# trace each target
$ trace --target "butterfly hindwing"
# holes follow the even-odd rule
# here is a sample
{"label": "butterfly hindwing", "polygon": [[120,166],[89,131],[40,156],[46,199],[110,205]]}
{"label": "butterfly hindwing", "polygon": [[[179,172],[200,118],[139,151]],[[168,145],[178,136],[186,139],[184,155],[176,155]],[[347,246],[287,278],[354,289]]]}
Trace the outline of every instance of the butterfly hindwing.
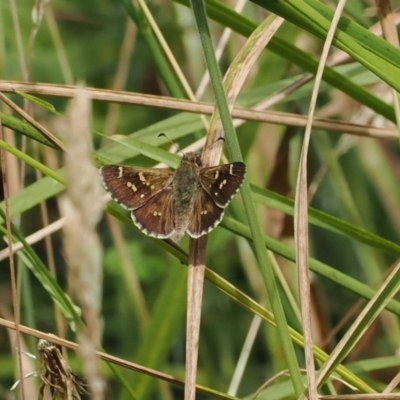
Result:
{"label": "butterfly hindwing", "polygon": [[174,204],[173,191],[171,187],[167,187],[153,196],[142,206],[132,211],[131,216],[134,223],[142,232],[149,236],[164,239],[170,237],[175,233],[174,220]]}
{"label": "butterfly hindwing", "polygon": [[201,187],[195,191],[193,201],[193,209],[194,211],[190,219],[187,232],[192,238],[198,238],[209,232],[217,226],[221,222],[224,213],[224,209],[218,206],[210,195]]}
{"label": "butterfly hindwing", "polygon": [[117,165],[105,165],[100,170],[100,174],[102,178],[103,185],[107,191],[112,195],[110,196],[128,210],[134,210],[143,205],[152,197],[167,187],[172,183],[174,172],[168,169],[151,168],[139,168]]}
{"label": "butterfly hindwing", "polygon": [[214,201],[219,207],[225,208],[229,202],[239,189],[243,181],[246,171],[246,167],[244,163],[240,162],[234,162],[234,163],[200,169],[200,182],[205,191],[207,191]]}

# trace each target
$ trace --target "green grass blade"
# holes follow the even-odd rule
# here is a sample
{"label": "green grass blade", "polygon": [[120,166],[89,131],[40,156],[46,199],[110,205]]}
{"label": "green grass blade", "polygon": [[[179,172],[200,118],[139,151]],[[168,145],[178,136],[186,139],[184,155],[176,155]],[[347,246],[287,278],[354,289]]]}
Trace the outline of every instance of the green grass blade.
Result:
{"label": "green grass blade", "polygon": [[367,305],[357,318],[352,327],[348,329],[346,333],[340,341],[325,364],[321,368],[318,378],[319,387],[322,386],[328,377],[349,353],[363,336],[366,331],[379,314],[398,291],[400,287],[400,264],[398,264],[395,269],[387,278],[381,289]]}
{"label": "green grass blade", "polygon": [[[395,122],[395,114],[392,107],[362,87],[352,82],[343,75],[336,72],[333,68],[326,67],[324,71],[323,80],[351,97],[361,103],[393,122]],[[249,36],[257,26],[254,22],[236,12],[221,2],[214,0],[207,0],[207,12],[209,16],[218,22],[245,36]],[[318,65],[318,60],[314,57],[299,49],[284,39],[275,36],[269,43],[267,48],[277,54],[297,65],[307,71],[312,73],[316,72]],[[174,0],[183,5],[189,6],[189,0]]]}
{"label": "green grass blade", "polygon": [[[211,270],[206,269],[206,279],[243,306],[260,316],[267,322],[276,327],[276,321],[273,313],[267,310],[224,279]],[[310,269],[332,280],[340,285],[344,282],[347,288],[368,299],[372,298],[375,294],[375,291],[364,284],[338,271],[315,260],[310,259]],[[359,378],[342,365],[338,365],[336,371],[341,377],[364,393],[371,393],[371,388]],[[266,247],[283,256],[294,259],[295,254],[293,250],[276,240],[264,237]],[[126,212],[121,212],[121,207],[111,202],[107,207],[107,211],[118,219],[132,228],[134,228],[133,224]],[[163,241],[152,239],[156,246],[160,246],[175,256],[183,263],[187,265],[188,260],[187,255],[181,252],[176,252],[176,249]],[[289,331],[291,340],[298,345],[303,346],[303,336],[293,328],[289,327]],[[392,300],[386,305],[386,309],[391,311],[400,316],[400,304],[397,300]],[[328,355],[318,347],[314,346],[313,350],[317,360],[324,362],[328,359]],[[247,238],[251,240],[250,230],[246,227],[232,231],[239,234],[244,232]],[[229,228],[235,225],[240,224],[226,217],[225,219]]]}
{"label": "green grass blade", "polygon": [[15,131],[40,143],[50,147],[56,150],[60,151],[59,147],[57,146],[39,131],[31,125],[25,122],[24,122],[17,118],[7,114],[1,112],[1,120],[3,125]]}
{"label": "green grass blade", "polygon": [[[76,324],[80,323],[81,311],[64,292],[53,277],[32,248],[26,241],[24,237],[14,224],[11,224],[12,228],[12,233],[16,240],[21,242],[23,245],[23,250],[17,252],[24,262],[33,273],[56,304],[66,319],[71,323]],[[0,216],[5,220],[5,212],[0,207]],[[0,228],[6,236],[7,232],[6,229],[1,225]]]}
{"label": "green grass blade", "polygon": [[[320,227],[366,244],[370,246],[384,251],[397,257],[400,255],[400,245],[383,238],[368,231],[317,209],[309,207],[308,211],[310,223]],[[252,185],[253,199],[257,202],[266,206],[285,213],[285,214],[293,216],[294,212],[294,201],[291,199],[269,190],[257,187]]]}
{"label": "green grass blade", "polygon": [[[139,343],[135,357],[135,362],[150,368],[157,369],[161,369],[166,362],[173,342],[178,332],[183,329],[183,324],[186,307],[186,290],[187,270],[177,265],[168,272],[168,278],[164,283],[152,311],[152,317],[150,323],[146,328]],[[146,375],[141,374],[134,377],[132,385],[135,389],[138,398],[143,400],[153,398],[155,390],[159,390],[154,379]]]}
{"label": "green grass blade", "polygon": [[45,175],[51,178],[55,181],[59,183],[64,184],[63,178],[46,166],[30,156],[23,152],[10,145],[2,140],[0,140],[0,147],[6,151],[12,154],[22,161],[34,168],[40,171]]}
{"label": "green grass blade", "polygon": [[[291,342],[286,320],[276,283],[272,267],[262,241],[262,234],[252,199],[250,186],[246,179],[241,187],[241,194],[245,207],[254,244],[254,248],[267,290],[274,313],[276,317],[278,330],[280,334],[295,393],[299,397],[304,389],[298,363],[292,342]],[[200,0],[192,0],[191,3],[198,28],[214,93],[226,137],[226,143],[231,156],[233,160],[241,161],[242,159],[240,148],[233,125],[218,64],[215,55],[210,33],[208,26],[204,3]]]}
{"label": "green grass blade", "polygon": [[[372,43],[369,31],[353,22],[351,30],[347,21],[343,20],[336,31],[334,40],[333,41],[334,45],[346,52],[399,92],[400,86],[399,80],[395,78],[400,75],[399,61],[400,57],[400,52],[386,42],[385,45],[380,46],[379,42],[377,37]],[[302,27],[319,36],[325,37],[329,29],[330,24],[330,20],[325,18],[316,8],[318,2],[311,0],[308,5],[306,1],[292,1],[294,0],[277,1],[253,0],[259,5],[273,12],[281,15],[292,22],[300,24]],[[384,47],[386,51],[384,53],[378,50],[380,47]],[[366,44],[362,46],[356,39],[357,38]],[[353,36],[356,30],[357,35]],[[381,38],[380,42],[385,42]],[[390,60],[386,57],[391,56]],[[364,31],[369,33],[363,34]]]}
{"label": "green grass blade", "polygon": [[121,0],[129,16],[135,23],[145,40],[157,66],[160,74],[171,95],[177,98],[184,98],[186,97],[179,82],[176,78],[174,73],[165,57],[163,52],[156,38],[147,22],[143,13],[135,6],[131,0]]}
{"label": "green grass blade", "polygon": [[[373,289],[361,282],[317,260],[310,258],[310,269],[316,273],[360,296],[367,299],[371,299],[376,293]],[[276,240],[265,235],[262,235],[263,241],[266,247],[275,253],[278,254],[287,259],[295,262],[295,253],[293,249]],[[250,240],[252,239],[249,227],[229,217],[225,217],[222,223],[224,227],[237,234]],[[387,309],[400,316],[400,302],[393,300],[387,305]]]}

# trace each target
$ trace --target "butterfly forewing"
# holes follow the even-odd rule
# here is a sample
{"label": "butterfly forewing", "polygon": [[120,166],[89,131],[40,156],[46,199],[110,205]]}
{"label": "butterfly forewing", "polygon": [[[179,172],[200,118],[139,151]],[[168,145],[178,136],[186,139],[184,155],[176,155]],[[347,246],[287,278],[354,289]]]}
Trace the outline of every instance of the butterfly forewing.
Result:
{"label": "butterfly forewing", "polygon": [[218,206],[207,192],[201,188],[195,191],[193,201],[193,214],[190,219],[187,231],[190,236],[194,238],[197,238],[209,232],[217,226],[223,217],[224,209]]}
{"label": "butterfly forewing", "polygon": [[129,210],[134,210],[142,206],[152,197],[170,185],[172,182],[174,172],[167,169],[157,169],[139,168],[117,165],[107,165],[100,168],[100,173],[104,187],[110,193],[112,198]]}
{"label": "butterfly forewing", "polygon": [[175,233],[174,222],[174,209],[173,192],[172,188],[168,187],[150,198],[143,206],[132,211],[131,216],[134,223],[140,230],[149,236],[160,238],[167,238],[171,236]]}
{"label": "butterfly forewing", "polygon": [[215,203],[220,207],[225,208],[234,195],[239,189],[243,181],[246,171],[246,167],[244,163],[240,162],[236,162],[234,163],[221,165],[219,166],[204,168],[200,171],[200,182],[205,191],[207,191]]}

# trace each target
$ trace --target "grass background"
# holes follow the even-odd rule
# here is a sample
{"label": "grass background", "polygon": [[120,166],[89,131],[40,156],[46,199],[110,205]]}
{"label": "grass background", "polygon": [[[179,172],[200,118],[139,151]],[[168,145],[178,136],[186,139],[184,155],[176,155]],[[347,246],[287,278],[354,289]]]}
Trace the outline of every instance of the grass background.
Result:
{"label": "grass background", "polygon": [[[308,160],[310,237],[311,310],[317,367],[323,364],[342,338],[348,349],[341,355],[330,356],[337,371],[320,389],[321,394],[365,393],[382,392],[397,374],[398,364],[400,302],[391,299],[398,289],[398,276],[384,282],[399,256],[399,152],[392,89],[399,90],[400,51],[380,38],[380,26],[375,2],[349,1],[336,35],[319,94]],[[44,7],[43,18],[32,23],[33,3],[0,2],[0,89],[22,107],[24,96],[10,93],[16,88],[34,94],[27,107],[32,117],[62,140],[69,134],[65,115],[69,97],[64,88],[83,80],[88,87],[112,90],[113,100],[97,89],[92,116],[94,159],[97,166],[108,162],[150,167],[160,160],[176,168],[179,159],[168,154],[170,143],[157,134],[163,132],[182,149],[204,136],[206,130],[199,104],[184,100],[173,110],[170,98],[189,99],[189,94],[141,4],[128,1],[77,2],[57,0]],[[333,15],[333,2],[307,1],[258,1],[246,4],[238,14],[232,8],[236,5],[209,0],[206,4],[214,46],[223,48],[219,64],[223,75],[244,46],[249,35],[272,11],[286,19],[249,73],[235,104],[249,109],[266,100],[269,113],[261,123],[254,112],[235,130],[246,165],[259,225],[275,277],[280,298],[289,326],[298,365],[291,366],[304,376],[299,292],[293,240],[293,199],[304,127],[314,80],[306,81],[307,73],[315,73],[326,33]],[[232,203],[221,226],[210,234],[207,259],[209,270],[205,284],[200,337],[198,383],[208,388],[198,398],[223,397],[251,398],[264,383],[289,367],[277,328],[256,254],[263,250],[254,246],[239,196]],[[110,203],[98,229],[104,247],[103,326],[102,344],[107,353],[183,379],[185,354],[186,262],[187,238],[180,243],[182,251],[136,232],[122,208]],[[15,237],[21,239],[41,229],[47,224],[42,204],[46,205],[49,223],[60,219],[57,197],[64,189],[63,157],[33,128],[3,106],[2,123],[13,130],[0,145],[10,153],[7,178]],[[18,288],[22,324],[46,332],[58,333],[53,300],[70,319],[77,318],[68,298],[62,233],[57,230],[45,241],[39,241],[17,258]],[[148,2],[149,10],[190,87],[195,93],[206,69],[199,35],[189,3]],[[145,374],[119,368],[137,399],[171,399],[184,397],[181,385],[165,385]],[[16,361],[9,330],[0,329],[0,398],[10,399],[9,388],[15,380]],[[284,374],[261,389],[257,399],[293,398],[292,380]],[[0,317],[12,320],[10,272],[6,259],[0,271]],[[107,398],[132,399],[119,378],[102,363],[102,371],[107,381]],[[353,323],[379,288],[371,313],[363,316],[357,331]],[[28,80],[44,90],[42,83],[55,84],[43,94],[16,85]],[[209,82],[197,100],[214,103],[213,91]],[[21,336],[29,352],[36,353],[36,338]],[[82,375],[82,364],[72,352],[69,359],[75,372]],[[225,46],[218,44],[227,26],[233,30]],[[138,93],[137,99],[129,103],[119,90]],[[104,138],[115,134],[128,136],[126,140],[111,141]],[[51,278],[46,270],[53,264],[57,278]],[[27,372],[38,368],[36,361],[31,361]],[[75,335],[68,329],[65,336],[75,342]],[[29,399],[40,383],[35,379]],[[243,374],[239,379],[234,371],[243,367]],[[301,78],[305,84],[292,86]],[[187,111],[194,104],[195,113]]]}

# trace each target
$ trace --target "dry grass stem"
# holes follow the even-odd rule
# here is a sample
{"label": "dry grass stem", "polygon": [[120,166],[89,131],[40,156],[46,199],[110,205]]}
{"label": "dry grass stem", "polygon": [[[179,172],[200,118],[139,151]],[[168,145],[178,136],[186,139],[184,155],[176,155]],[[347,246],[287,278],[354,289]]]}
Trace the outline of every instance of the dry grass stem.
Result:
{"label": "dry grass stem", "polygon": [[[25,238],[26,242],[31,245],[34,244],[55,232],[59,230],[64,226],[65,222],[65,218],[60,218],[60,219],[39,230]],[[17,242],[12,244],[10,252],[10,246],[0,251],[0,261],[10,257],[10,253],[14,254],[23,248],[23,244],[21,242]]]}
{"label": "dry grass stem", "polygon": [[84,363],[85,374],[89,384],[93,399],[98,400],[103,399],[104,386],[103,381],[99,374],[98,359],[95,351],[100,344],[102,327],[100,320],[102,289],[102,254],[101,245],[96,230],[96,226],[101,217],[103,204],[101,198],[103,193],[97,171],[92,164],[91,155],[91,129],[90,124],[91,116],[89,99],[84,88],[78,88],[69,110],[69,121],[70,131],[65,140],[68,149],[65,158],[67,182],[67,191],[60,201],[61,210],[66,219],[64,231],[64,248],[69,269],[68,276],[69,287],[75,297],[79,300],[82,307],[86,327],[78,331],[78,340],[80,344],[80,350]]}
{"label": "dry grass stem", "polygon": [[[165,108],[175,110],[211,115],[214,111],[214,105],[210,103],[191,101],[162,96],[147,95],[139,93],[107,90],[103,89],[87,88],[88,96],[93,100],[105,101],[113,103],[132,104],[153,107]],[[383,128],[367,125],[363,125],[321,118],[314,118],[313,125],[314,129],[326,129],[342,133],[346,133],[364,137],[371,137],[390,140],[398,140],[397,129]],[[241,119],[251,121],[258,121],[272,124],[305,127],[307,122],[307,117],[302,115],[272,111],[259,111],[255,109],[251,109],[238,107],[233,107],[231,113],[233,118]],[[20,91],[36,95],[41,95],[71,98],[74,93],[74,86],[55,85],[38,83],[34,84],[14,81],[0,81],[0,91],[7,92]],[[264,108],[272,103],[276,104],[277,99],[273,97],[266,104],[262,103],[255,107]]]}
{"label": "dry grass stem", "polygon": [[[14,318],[16,322],[16,341],[17,353],[18,367],[21,384],[21,396],[22,400],[26,400],[25,394],[24,375],[21,344],[22,344],[19,327],[20,319],[20,311],[19,296],[17,288],[16,271],[14,259],[10,251],[10,258],[9,263],[13,311],[14,313]],[[2,147],[0,150],[2,182],[4,199],[4,213],[2,210],[2,214],[7,230],[7,239],[8,243],[12,243],[12,236],[9,203],[9,192],[7,180],[7,168],[5,151]],[[4,140],[3,131],[3,127],[0,113],[0,140]]]}
{"label": "dry grass stem", "polygon": [[304,346],[307,374],[308,392],[307,396],[312,400],[318,400],[318,395],[317,384],[315,374],[315,370],[313,348],[311,306],[311,299],[309,273],[309,254],[308,211],[308,198],[307,163],[309,143],[311,138],[311,132],[316,104],[322,79],[324,69],[335,31],[344,7],[346,1],[340,1],[337,7],[326,38],[320,60],[311,97],[308,115],[307,125],[305,131],[305,135],[302,147],[296,190],[294,225],[296,257],[296,262],[299,272],[299,286],[301,307],[302,321],[304,336]]}
{"label": "dry grass stem", "polygon": [[[116,365],[126,369],[139,372],[167,382],[174,383],[182,386],[184,385],[184,381],[169,374],[166,374],[156,370],[139,365],[121,358],[110,355],[103,352],[96,351],[98,358],[102,360]],[[47,334],[37,330],[21,325],[20,326],[20,331],[25,334],[41,339],[45,340],[56,345],[64,347],[75,351],[79,351],[79,344],[58,337],[52,334]],[[1,318],[0,318],[0,325],[13,330],[17,329],[15,323]],[[204,386],[196,385],[196,390],[198,391],[208,393],[207,389]]]}
{"label": "dry grass stem", "polygon": [[[250,70],[257,60],[260,54],[281,25],[283,23],[283,19],[279,17],[275,17],[274,21],[270,24],[269,20],[266,20],[250,37],[241,51],[236,57],[229,68],[224,78],[224,85],[229,108],[233,117],[237,117],[232,113],[233,106],[245,80],[248,75]],[[206,144],[202,159],[205,166],[218,164],[221,156],[224,143],[218,139],[226,137],[225,135],[217,108],[215,108],[210,124],[209,132],[207,136]]]}
{"label": "dry grass stem", "polygon": [[[190,239],[189,259],[188,290],[187,333],[186,354],[185,400],[191,400],[195,398],[195,387],[197,364],[197,359],[200,323],[202,296],[206,255],[207,237],[196,240]],[[269,20],[254,32],[232,64],[226,75],[224,84],[226,91],[229,109],[231,109],[247,75],[270,39],[284,20],[278,17],[269,26]],[[218,165],[222,153],[223,141],[217,139],[225,137],[217,107],[212,116],[202,157],[203,166]]]}
{"label": "dry grass stem", "polygon": [[22,109],[13,102],[7,98],[4,94],[0,92],[0,99],[23,118],[33,126],[37,129],[61,150],[65,151],[65,147],[63,143],[49,131],[38,123],[38,122]]}

